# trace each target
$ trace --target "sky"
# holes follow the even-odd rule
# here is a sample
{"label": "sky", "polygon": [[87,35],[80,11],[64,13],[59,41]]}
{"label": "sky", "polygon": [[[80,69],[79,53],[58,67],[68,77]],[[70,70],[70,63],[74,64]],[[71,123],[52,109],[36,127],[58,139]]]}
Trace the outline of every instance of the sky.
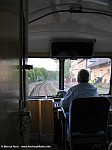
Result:
{"label": "sky", "polygon": [[42,67],[46,69],[51,71],[55,71],[57,69],[57,65],[53,59],[43,58],[29,58],[28,61],[28,65],[33,65],[33,67],[37,67],[40,68]]}

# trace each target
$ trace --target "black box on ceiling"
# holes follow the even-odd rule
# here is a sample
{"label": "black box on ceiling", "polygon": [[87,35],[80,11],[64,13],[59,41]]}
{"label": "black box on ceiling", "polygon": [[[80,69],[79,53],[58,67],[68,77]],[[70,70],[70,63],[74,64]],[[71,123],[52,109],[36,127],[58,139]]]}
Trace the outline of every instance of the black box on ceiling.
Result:
{"label": "black box on ceiling", "polygon": [[81,40],[77,39],[79,40],[57,40],[51,41],[51,58],[66,58],[64,59],[69,58],[87,58],[93,56],[94,46],[95,40]]}

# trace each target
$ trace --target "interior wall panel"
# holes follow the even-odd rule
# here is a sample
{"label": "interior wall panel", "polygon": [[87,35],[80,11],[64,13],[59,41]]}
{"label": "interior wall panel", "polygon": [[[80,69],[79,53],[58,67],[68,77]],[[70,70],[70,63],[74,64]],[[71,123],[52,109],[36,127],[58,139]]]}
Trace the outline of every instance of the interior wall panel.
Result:
{"label": "interior wall panel", "polygon": [[20,33],[21,29],[20,12],[21,1],[19,0],[0,0],[0,145],[15,145],[13,144],[21,145],[22,139],[20,135],[20,121],[19,116],[20,112],[19,109],[19,105],[20,91],[19,93],[20,87],[20,76],[19,63],[21,42]]}

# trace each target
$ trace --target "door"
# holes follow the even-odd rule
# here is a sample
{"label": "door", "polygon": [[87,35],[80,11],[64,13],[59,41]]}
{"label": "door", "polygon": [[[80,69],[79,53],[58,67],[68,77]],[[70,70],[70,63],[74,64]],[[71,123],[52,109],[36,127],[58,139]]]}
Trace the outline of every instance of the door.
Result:
{"label": "door", "polygon": [[[18,145],[17,149],[18,148],[26,142],[29,140],[25,140],[25,134],[23,129],[23,125],[24,127],[28,121],[30,114],[30,113],[25,111],[25,99],[26,101],[25,84],[24,80],[25,78],[25,64],[26,56],[27,48],[26,50],[27,42],[27,12],[26,14],[27,6],[27,0],[21,1],[23,0],[0,0],[0,144],[1,148],[14,148],[13,145]],[[23,34],[26,33],[26,36]],[[23,30],[26,29],[25,31]]]}

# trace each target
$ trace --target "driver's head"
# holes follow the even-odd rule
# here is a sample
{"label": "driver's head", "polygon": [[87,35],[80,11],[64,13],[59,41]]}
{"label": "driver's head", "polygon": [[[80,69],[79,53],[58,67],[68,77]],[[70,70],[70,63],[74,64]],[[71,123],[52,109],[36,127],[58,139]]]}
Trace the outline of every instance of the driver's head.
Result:
{"label": "driver's head", "polygon": [[87,70],[83,69],[81,69],[78,73],[78,74],[77,78],[79,83],[85,83],[89,81],[89,72]]}

